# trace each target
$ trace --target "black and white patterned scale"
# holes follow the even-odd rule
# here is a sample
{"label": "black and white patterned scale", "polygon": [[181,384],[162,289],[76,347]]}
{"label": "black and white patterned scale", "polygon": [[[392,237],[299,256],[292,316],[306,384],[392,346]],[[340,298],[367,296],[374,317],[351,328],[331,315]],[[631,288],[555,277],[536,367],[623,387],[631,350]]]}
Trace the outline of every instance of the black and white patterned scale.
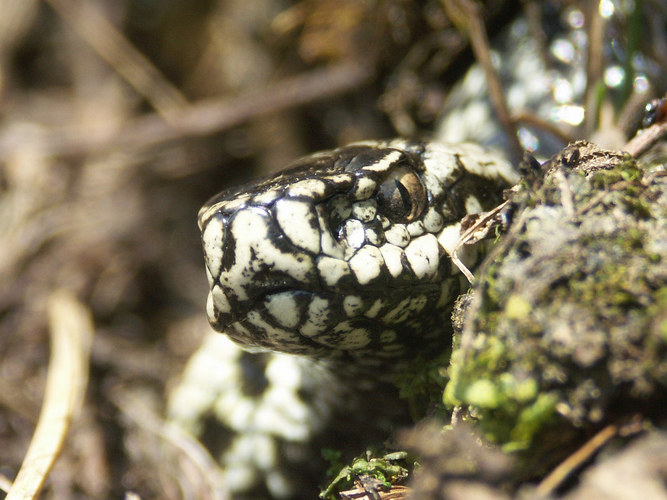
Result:
{"label": "black and white patterned scale", "polygon": [[[348,362],[375,368],[449,342],[447,315],[454,301],[464,288],[464,279],[449,257],[460,236],[462,217],[493,208],[502,201],[502,190],[516,183],[517,175],[509,163],[470,144],[449,145],[433,142],[413,142],[400,139],[357,143],[305,157],[274,177],[225,191],[208,202],[200,211],[199,220],[210,287],[207,309],[210,324],[241,345]],[[479,250],[468,246],[462,257],[468,266],[475,266]]]}
{"label": "black and white patterned scale", "polygon": [[[377,384],[377,380],[392,375],[417,352],[437,354],[451,342],[449,314],[453,300],[468,285],[449,257],[459,237],[463,216],[494,207],[501,199],[503,189],[515,183],[518,177],[510,163],[473,145],[393,140],[358,143],[305,157],[274,177],[225,191],[208,202],[199,213],[210,292],[207,307],[210,324],[226,335],[208,335],[188,364],[182,380],[171,394],[168,412],[172,421],[195,435],[215,435],[224,446],[210,446],[221,467],[220,483],[232,498],[313,498],[314,492],[303,485],[321,482],[325,465],[319,457],[321,448],[345,449],[344,439],[356,454],[363,444],[384,440],[398,410],[392,384]],[[483,252],[477,245],[458,252],[468,266],[473,267]],[[255,355],[241,350],[237,345],[271,352]],[[369,377],[357,377],[366,370]]]}

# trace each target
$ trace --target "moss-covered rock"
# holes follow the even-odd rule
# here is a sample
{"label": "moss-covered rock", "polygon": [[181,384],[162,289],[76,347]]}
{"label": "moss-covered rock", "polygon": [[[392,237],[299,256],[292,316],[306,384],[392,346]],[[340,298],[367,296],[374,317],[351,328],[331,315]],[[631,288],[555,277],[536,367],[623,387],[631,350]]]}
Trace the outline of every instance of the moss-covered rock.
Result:
{"label": "moss-covered rock", "polygon": [[444,400],[450,406],[469,406],[486,438],[508,450],[523,449],[530,458],[538,448],[541,454],[610,423],[618,423],[637,415],[659,424],[667,398],[667,179],[662,173],[644,171],[632,158],[581,142],[572,145],[544,165],[540,172],[513,190],[509,209],[514,221],[481,270],[467,314],[461,344],[453,353]]}

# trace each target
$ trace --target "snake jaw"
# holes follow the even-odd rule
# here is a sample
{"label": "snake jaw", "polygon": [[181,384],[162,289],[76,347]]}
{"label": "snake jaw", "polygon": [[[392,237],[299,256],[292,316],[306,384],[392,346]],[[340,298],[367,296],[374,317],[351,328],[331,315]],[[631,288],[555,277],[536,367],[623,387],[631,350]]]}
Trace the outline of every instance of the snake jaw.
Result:
{"label": "snake jaw", "polygon": [[509,182],[501,174],[506,167],[469,148],[397,140],[377,143],[360,143],[311,156],[297,162],[293,168],[263,181],[221,193],[201,209],[199,219],[210,291],[206,309],[212,326],[242,345],[321,357],[350,355],[372,365],[433,344],[432,336],[446,342],[442,319],[460,290],[460,276],[452,269],[446,235],[452,233],[468,211],[491,208]]}

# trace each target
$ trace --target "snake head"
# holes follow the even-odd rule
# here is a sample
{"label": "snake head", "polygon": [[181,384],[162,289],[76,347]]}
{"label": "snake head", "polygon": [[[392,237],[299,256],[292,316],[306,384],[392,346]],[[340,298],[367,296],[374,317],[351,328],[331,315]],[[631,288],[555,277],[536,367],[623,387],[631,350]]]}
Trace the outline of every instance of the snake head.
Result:
{"label": "snake head", "polygon": [[[303,158],[284,171],[272,177],[220,193],[201,208],[199,219],[210,291],[206,308],[211,325],[242,345],[320,357],[346,354],[373,363],[433,344],[432,338],[446,341],[446,316],[462,286],[461,276],[452,266],[448,255],[457,242],[461,220],[465,215],[489,209],[500,203],[502,191],[517,179],[511,166],[471,145],[448,146],[437,143],[396,141],[358,143]],[[469,259],[477,258],[471,248]]]}

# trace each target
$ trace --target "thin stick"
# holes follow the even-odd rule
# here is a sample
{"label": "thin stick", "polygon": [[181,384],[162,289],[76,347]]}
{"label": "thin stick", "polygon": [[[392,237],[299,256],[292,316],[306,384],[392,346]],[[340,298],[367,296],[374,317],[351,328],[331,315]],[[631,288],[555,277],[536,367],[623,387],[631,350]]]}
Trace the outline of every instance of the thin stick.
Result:
{"label": "thin stick", "polygon": [[576,140],[571,135],[563,131],[556,125],[533,114],[521,111],[516,113],[512,117],[513,122],[517,125],[524,124],[536,127],[554,136],[564,143],[567,144]]}
{"label": "thin stick", "polygon": [[571,219],[575,214],[574,203],[574,195],[565,175],[561,170],[555,170],[554,176],[561,194],[561,203],[566,216]]}
{"label": "thin stick", "polygon": [[523,148],[519,142],[515,124],[511,118],[500,79],[492,63],[487,33],[480,13],[478,4],[472,0],[442,0],[443,5],[449,17],[459,30],[468,34],[475,57],[484,70],[490,99],[499,121],[507,136],[509,142],[513,160],[518,163],[523,155]]}
{"label": "thin stick", "polygon": [[68,292],[58,291],[49,298],[49,317],[51,341],[51,353],[42,410],[31,442],[20,469],[12,486],[5,500],[29,500],[37,497],[60,451],[73,416],[80,408],[83,400],[88,378],[88,361],[93,331],[93,326],[89,311]]}
{"label": "thin stick", "polygon": [[18,131],[0,136],[0,159],[4,158],[17,148],[25,146],[26,142],[31,141],[37,150],[49,155],[78,155],[110,149],[148,147],[190,136],[206,135],[233,127],[263,115],[295,107],[357,88],[371,80],[374,74],[372,65],[355,62],[343,62],[285,79],[244,95],[206,100],[186,107],[167,124],[159,114],[148,114],[124,123],[121,129],[96,135],[91,134],[91,130],[74,127],[62,130],[52,130],[31,137],[25,135],[25,131]]}
{"label": "thin stick", "polygon": [[580,448],[561,463],[545,478],[540,483],[535,490],[539,497],[546,497],[550,495],[572,472],[578,468],[618,433],[618,427],[615,425],[608,425],[598,433]]}
{"label": "thin stick", "polygon": [[457,255],[460,248],[469,242],[475,237],[474,233],[484,226],[485,230],[482,237],[486,236],[486,235],[492,226],[492,220],[507,206],[508,202],[507,200],[493,209],[485,213],[471,226],[462,233],[457,242],[451,254],[452,261],[467,279],[471,285],[475,283],[475,279],[474,276]]}
{"label": "thin stick", "polygon": [[0,491],[4,492],[8,492],[12,485],[12,483],[6,476],[1,473],[0,474]]}
{"label": "thin stick", "polygon": [[639,133],[622,148],[622,150],[627,152],[634,157],[638,157],[660,140],[667,136],[667,122],[663,122],[654,125],[648,128],[643,130]]}
{"label": "thin stick", "polygon": [[586,136],[590,136],[595,129],[597,115],[596,110],[597,92],[598,85],[602,78],[603,62],[603,54],[604,32],[605,22],[598,12],[599,1],[589,0],[586,4],[586,12],[588,28],[588,46],[586,66],[586,78],[585,105],[586,112],[585,117],[585,126]]}
{"label": "thin stick", "polygon": [[158,113],[166,120],[173,123],[181,110],[188,105],[187,100],[179,90],[171,84],[153,64],[142,54],[89,2],[78,2],[71,0],[46,0],[52,7],[74,30],[89,45],[105,60],[140,94],[147,99]]}

